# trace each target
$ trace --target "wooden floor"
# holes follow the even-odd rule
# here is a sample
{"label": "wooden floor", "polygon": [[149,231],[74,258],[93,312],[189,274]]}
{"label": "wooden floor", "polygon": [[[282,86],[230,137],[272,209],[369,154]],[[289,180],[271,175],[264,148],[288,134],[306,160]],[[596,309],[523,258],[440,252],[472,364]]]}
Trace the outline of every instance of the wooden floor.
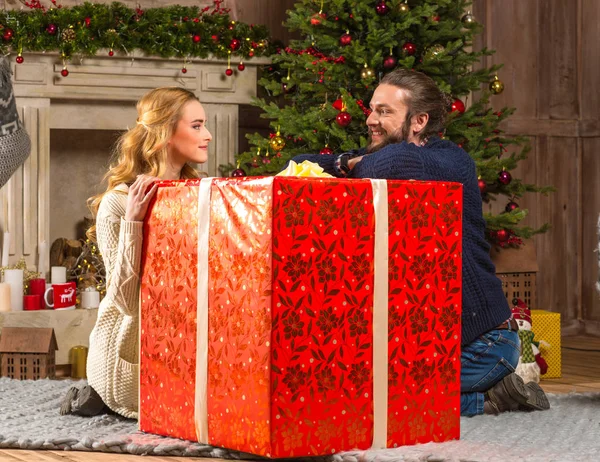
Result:
{"label": "wooden floor", "polygon": [[[544,380],[540,383],[547,393],[600,392],[600,337],[580,337],[563,337],[562,342],[562,378]],[[45,462],[129,462],[133,461],[140,462],[140,456],[70,451],[36,451],[0,449],[0,462],[32,462],[36,461]],[[165,457],[151,456],[144,459],[150,462],[188,462],[192,461],[211,462],[222,461],[218,459],[181,457]]]}

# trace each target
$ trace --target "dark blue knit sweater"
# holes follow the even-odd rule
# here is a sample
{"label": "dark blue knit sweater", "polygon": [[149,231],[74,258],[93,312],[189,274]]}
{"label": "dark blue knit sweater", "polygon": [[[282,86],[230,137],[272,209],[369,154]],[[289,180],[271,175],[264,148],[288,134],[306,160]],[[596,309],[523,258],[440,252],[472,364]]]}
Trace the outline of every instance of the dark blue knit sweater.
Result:
{"label": "dark blue knit sweater", "polygon": [[[405,179],[460,182],[463,186],[463,250],[462,345],[468,344],[482,334],[496,327],[509,318],[511,313],[499,279],[495,276],[495,268],[489,256],[490,247],[484,236],[485,224],[482,212],[482,203],[474,161],[466,152],[451,142],[433,137],[424,147],[419,147],[414,144],[405,142],[389,145],[374,153],[366,156],[354,166],[349,177],[356,178]],[[336,155],[297,155],[293,160],[298,163],[307,160],[319,164],[327,173],[337,176],[333,166]]]}

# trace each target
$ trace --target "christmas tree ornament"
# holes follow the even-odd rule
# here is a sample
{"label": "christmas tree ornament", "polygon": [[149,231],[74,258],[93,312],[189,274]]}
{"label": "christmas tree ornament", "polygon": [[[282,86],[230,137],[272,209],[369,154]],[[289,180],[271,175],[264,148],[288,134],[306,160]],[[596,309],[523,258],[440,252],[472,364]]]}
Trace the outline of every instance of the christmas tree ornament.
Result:
{"label": "christmas tree ornament", "polygon": [[336,122],[339,126],[343,127],[347,127],[352,121],[352,117],[349,113],[345,111],[340,111],[336,117]]}
{"label": "christmas tree ornament", "polygon": [[320,154],[323,155],[329,155],[333,154],[333,150],[326,145],[325,147],[321,149]]}
{"label": "christmas tree ornament", "polygon": [[511,174],[507,171],[503,169],[502,171],[498,173],[498,180],[501,184],[506,185],[510,184],[512,178]]}
{"label": "christmas tree ornament", "polygon": [[243,62],[240,62],[238,66],[238,70],[240,71],[244,71],[245,70],[245,66]]}
{"label": "christmas tree ornament", "polygon": [[246,176],[246,172],[238,166],[238,168],[234,169],[231,173],[231,177],[237,178],[244,177]]}
{"label": "christmas tree ornament", "polygon": [[515,210],[519,208],[519,206],[516,202],[512,201],[511,201],[506,205],[505,210],[508,213]]}
{"label": "christmas tree ornament", "polygon": [[55,24],[51,23],[49,24],[48,24],[46,28],[46,32],[50,35],[55,35],[57,31],[57,28]]}
{"label": "christmas tree ornament", "polygon": [[239,39],[233,38],[230,43],[229,48],[234,51],[236,51],[241,47],[241,43]]}
{"label": "christmas tree ornament", "polygon": [[281,135],[279,129],[278,129],[276,134],[272,137],[269,144],[274,151],[277,152],[281,151],[285,147],[286,143],[284,138]]}
{"label": "christmas tree ornament", "polygon": [[340,98],[339,98],[332,103],[332,105],[336,110],[340,111],[343,109],[344,105],[343,100]]}
{"label": "christmas tree ornament", "polygon": [[194,43],[198,43],[202,40],[201,39],[200,35],[194,34],[192,38],[192,39]]}
{"label": "christmas tree ornament", "polygon": [[440,16],[436,14],[435,14],[431,16],[431,22],[436,23],[438,23],[440,20]]}
{"label": "christmas tree ornament", "polygon": [[69,26],[67,29],[63,30],[62,34],[61,35],[62,40],[67,43],[70,43],[74,41],[76,37],[76,34],[74,30],[73,31],[73,26]]}
{"label": "christmas tree ornament", "polygon": [[487,185],[485,181],[480,177],[478,179],[478,186],[482,195],[486,193],[487,187]]}
{"label": "christmas tree ornament", "polygon": [[225,73],[228,77],[233,75],[233,71],[231,68],[231,51],[228,51],[228,66],[225,72]]}
{"label": "christmas tree ornament", "polygon": [[84,21],[86,28],[89,28],[91,24],[91,19],[90,17],[86,17],[84,20]]}
{"label": "christmas tree ornament", "polygon": [[4,31],[3,36],[3,40],[8,42],[8,41],[12,40],[14,33],[13,29],[7,28]]}
{"label": "christmas tree ornament", "polygon": [[400,13],[405,14],[409,12],[410,10],[410,8],[406,0],[404,2],[399,5],[398,9]]}
{"label": "christmas tree ornament", "polygon": [[502,230],[498,230],[495,235],[496,239],[500,242],[505,242],[509,237],[510,232],[504,229],[500,229]]}
{"label": "christmas tree ornament", "polygon": [[430,60],[440,56],[445,50],[445,48],[440,44],[436,44],[431,47],[426,51],[425,56],[424,56],[426,60]]}
{"label": "christmas tree ornament", "polygon": [[490,83],[489,88],[492,93],[496,95],[497,95],[503,92],[504,88],[504,86],[503,82],[499,80],[498,75],[495,75],[494,80]]}
{"label": "christmas tree ornament", "polygon": [[67,77],[69,74],[69,72],[67,68],[65,67],[61,70],[61,74],[63,77]]}
{"label": "christmas tree ornament", "polygon": [[233,70],[231,68],[227,68],[229,69],[226,69],[225,74],[228,76],[232,76],[233,74]]}
{"label": "christmas tree ornament", "polygon": [[373,78],[375,74],[373,70],[365,63],[363,68],[361,72],[361,78],[364,79],[369,79]]}
{"label": "christmas tree ornament", "polygon": [[108,56],[112,57],[114,56],[114,52],[111,48],[108,53]]}
{"label": "christmas tree ornament", "polygon": [[385,59],[383,63],[383,67],[387,70],[391,70],[395,68],[397,64],[397,60],[394,56],[390,55]]}
{"label": "christmas tree ornament", "polygon": [[462,23],[466,26],[469,27],[475,24],[476,20],[474,16],[471,12],[472,11],[468,11],[461,19]]}
{"label": "christmas tree ornament", "polygon": [[20,52],[16,58],[16,62],[19,64],[23,63],[24,61],[24,59],[21,53]]}
{"label": "christmas tree ornament", "polygon": [[186,72],[187,74],[187,68],[185,67],[185,63],[183,68],[182,66],[181,72],[185,74]]}
{"label": "christmas tree ornament", "polygon": [[454,99],[454,100],[451,106],[451,112],[457,112],[461,113],[461,114],[465,112],[465,106],[463,102],[459,99]]}
{"label": "christmas tree ornament", "polygon": [[414,55],[416,51],[416,47],[413,43],[409,42],[406,42],[402,47],[403,53],[410,56]]}
{"label": "christmas tree ornament", "polygon": [[390,10],[389,6],[386,4],[385,0],[382,0],[377,4],[375,8],[378,15],[383,16],[388,14]]}
{"label": "christmas tree ornament", "polygon": [[346,33],[341,36],[339,42],[341,47],[342,46],[348,46],[350,45],[352,41],[352,37],[347,30]]}

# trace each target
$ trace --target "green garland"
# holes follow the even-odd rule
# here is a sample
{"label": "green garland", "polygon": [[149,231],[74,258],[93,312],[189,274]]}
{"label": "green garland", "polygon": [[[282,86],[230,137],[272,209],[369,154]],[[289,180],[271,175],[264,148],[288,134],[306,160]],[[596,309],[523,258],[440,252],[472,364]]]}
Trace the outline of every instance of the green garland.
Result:
{"label": "green garland", "polygon": [[209,8],[174,6],[143,10],[130,8],[118,2],[108,5],[87,3],[80,5],[67,7],[0,12],[0,54],[18,53],[17,62],[22,62],[21,53],[28,52],[59,51],[64,60],[69,60],[73,55],[93,56],[108,48],[110,57],[117,51],[128,55],[135,49],[143,51],[147,55],[166,57],[179,57],[185,61],[192,58],[205,58],[212,56],[219,58],[235,57],[239,59],[272,54],[273,45],[269,43],[269,35],[266,27],[249,25],[231,20],[225,9],[221,9],[218,1],[213,11]]}

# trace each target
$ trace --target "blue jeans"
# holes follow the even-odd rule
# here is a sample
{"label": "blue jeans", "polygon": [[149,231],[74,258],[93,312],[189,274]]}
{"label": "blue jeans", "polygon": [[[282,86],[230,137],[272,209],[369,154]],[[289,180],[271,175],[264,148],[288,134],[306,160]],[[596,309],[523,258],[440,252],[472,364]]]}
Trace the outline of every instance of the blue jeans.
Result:
{"label": "blue jeans", "polygon": [[520,355],[520,340],[517,331],[492,329],[462,348],[461,359],[461,416],[470,416],[483,414],[484,404],[484,393],[509,374],[515,371]]}

